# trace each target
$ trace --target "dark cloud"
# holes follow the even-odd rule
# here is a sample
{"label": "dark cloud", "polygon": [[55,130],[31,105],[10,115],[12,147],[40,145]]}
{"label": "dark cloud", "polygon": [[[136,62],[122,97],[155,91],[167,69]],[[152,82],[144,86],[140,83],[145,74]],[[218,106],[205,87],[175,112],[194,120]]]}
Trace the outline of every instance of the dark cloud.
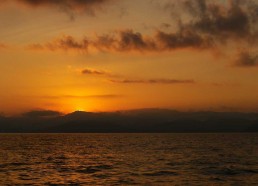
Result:
{"label": "dark cloud", "polygon": [[116,0],[1,0],[0,2],[0,6],[4,6],[5,5],[9,2],[11,3],[15,2],[19,5],[21,5],[29,7],[34,9],[35,8],[53,8],[65,13],[73,20],[75,19],[76,15],[82,14],[86,14],[90,16],[95,16],[97,12],[101,12],[100,11],[104,12],[107,7],[106,5],[110,4],[114,1],[118,1]]}
{"label": "dark cloud", "polygon": [[27,49],[34,50],[49,50],[53,51],[60,50],[68,51],[69,50],[86,51],[86,52],[88,51],[89,41],[85,38],[80,41],[77,41],[74,37],[70,36],[64,36],[60,38],[59,38],[45,44],[40,44],[38,43],[29,45],[27,48]]}
{"label": "dark cloud", "polygon": [[86,38],[81,40],[80,42],[76,41],[72,36],[65,36],[62,38],[58,39],[55,41],[51,43],[46,44],[46,47],[50,49],[51,50],[58,50],[56,49],[68,50],[73,49],[78,50],[82,50],[87,51],[89,43],[89,42]]}
{"label": "dark cloud", "polygon": [[[218,1],[196,0],[186,0],[183,4],[184,9],[186,13],[190,14],[192,18],[190,22],[182,24],[181,27],[184,29],[189,29],[197,31],[201,35],[208,35],[216,39],[226,40],[231,39],[245,39],[254,36],[257,31],[256,25],[255,23],[258,17],[257,11],[258,9],[256,4],[251,0],[242,1],[240,0],[232,0],[225,3],[219,3]],[[254,4],[251,6],[249,5]]]}
{"label": "dark cloud", "polygon": [[143,36],[142,34],[138,32],[134,32],[133,30],[129,29],[125,30],[123,30],[117,31],[110,35],[107,35],[97,36],[97,38],[91,41],[90,40],[91,45],[101,51],[110,51],[110,50],[123,52],[128,51],[136,50],[137,51],[147,51],[156,50],[157,48],[156,44],[153,38],[147,36]]}
{"label": "dark cloud", "polygon": [[[166,33],[169,35],[174,35],[178,37],[184,36],[186,29],[190,33],[189,37],[192,36],[196,39],[200,40],[203,34],[207,34],[213,37],[222,37],[225,39],[235,37],[237,38],[250,36],[257,32],[256,28],[258,16],[258,3],[252,0],[232,0],[225,2],[202,0],[184,0],[177,2],[166,3],[165,10],[169,10],[173,12],[177,9],[183,8],[179,15],[177,17],[181,20],[182,14],[188,14],[192,17],[187,23],[181,22],[181,24],[178,32]],[[69,12],[78,12],[85,11],[94,14],[95,8],[100,8],[102,5],[116,0],[16,0],[17,2],[29,5],[34,7],[49,6],[58,7]],[[119,48],[122,50],[135,49],[135,48],[143,50],[155,48],[155,44],[143,38],[142,34],[128,30],[120,32],[120,42]],[[167,23],[160,27],[168,27],[171,25]],[[182,40],[187,39],[183,37]]]}
{"label": "dark cloud", "polygon": [[258,66],[258,54],[254,54],[244,51],[245,52],[241,52],[238,56],[238,58],[235,62],[235,65],[239,67],[253,67]]}
{"label": "dark cloud", "polygon": [[63,6],[68,6],[72,8],[74,7],[81,6],[88,6],[98,4],[99,4],[109,1],[107,0],[16,0],[22,3],[31,4],[29,5],[36,6],[46,5]]}
{"label": "dark cloud", "polygon": [[[249,46],[256,46],[258,35],[258,5],[255,1],[249,0],[232,0],[227,2],[207,0],[185,0],[176,3],[166,4],[166,10],[170,10],[172,12],[176,9],[182,10],[178,16],[178,28],[175,30],[170,30],[170,24],[166,24],[155,31],[155,33],[151,35],[147,35],[130,29],[116,31],[111,34],[106,34],[92,38],[83,38],[78,40],[71,36],[67,36],[45,44],[35,44],[30,46],[31,49],[66,50],[76,50],[89,52],[88,51],[92,48],[102,52],[128,52],[132,51],[145,52],[160,52],[188,48],[201,50],[204,49],[219,49],[222,45],[225,46],[228,42],[243,43]],[[183,15],[187,15],[190,17],[187,20],[183,19]],[[167,31],[162,31],[165,25]],[[91,2],[81,1],[87,4]],[[92,2],[93,3],[101,3],[102,1],[98,2]],[[75,1],[78,5],[80,2]]]}
{"label": "dark cloud", "polygon": [[31,111],[23,114],[23,116],[30,117],[53,117],[62,115],[61,113],[57,111],[47,110],[34,110],[36,111]]}
{"label": "dark cloud", "polygon": [[158,47],[156,47],[156,43],[151,40],[153,39],[144,38],[141,33],[137,32],[133,32],[132,30],[125,30],[119,32],[119,41],[117,42],[118,48],[118,50],[126,51],[131,50],[154,50]]}
{"label": "dark cloud", "polygon": [[135,84],[192,84],[197,83],[193,80],[185,80],[169,79],[124,79],[122,80],[110,80],[111,82],[116,83]]}
{"label": "dark cloud", "polygon": [[113,45],[118,41],[114,38],[115,37],[107,34],[101,36],[97,36],[97,38],[93,41],[91,42],[94,47],[101,51],[109,50],[113,50],[111,49],[115,46]]}
{"label": "dark cloud", "polygon": [[224,34],[228,36],[228,35],[232,34],[236,36],[242,36],[249,35],[250,29],[249,21],[248,16],[237,4],[232,3],[231,7],[230,7],[224,15],[220,12],[218,7],[212,7],[214,8],[209,10],[206,14],[208,14],[208,18],[206,17],[202,17],[199,21],[195,23],[195,27],[205,32],[214,34],[219,35]]}
{"label": "dark cloud", "polygon": [[89,48],[91,47],[95,48],[100,51],[104,51],[113,52],[111,51],[122,52],[136,51],[141,52],[156,52],[172,50],[186,48],[196,48],[200,49],[203,48],[212,47],[212,40],[206,37],[203,37],[194,32],[185,30],[181,32],[175,33],[169,33],[158,31],[154,35],[150,36],[143,36],[141,33],[130,30],[122,30],[124,31],[119,31],[112,35],[108,35],[98,36],[92,40],[85,38],[78,41],[74,37],[70,36],[65,36],[48,43],[44,44],[32,44],[27,48],[34,50],[43,50],[45,49],[54,51],[57,50],[72,50],[83,51],[88,52]]}
{"label": "dark cloud", "polygon": [[92,69],[84,69],[84,71],[83,69],[81,73],[83,74],[90,75],[99,75],[110,76],[111,74],[107,72],[103,71],[96,70]]}
{"label": "dark cloud", "polygon": [[98,9],[101,9],[101,5],[102,5],[111,1],[114,1],[112,0],[14,0],[19,3],[20,3],[34,7],[53,7],[58,8],[63,11],[67,12],[71,17],[72,18],[74,17],[74,13],[80,12],[84,12],[91,15],[95,15],[95,11]]}
{"label": "dark cloud", "polygon": [[88,69],[84,69],[80,72],[84,75],[90,75],[88,76],[92,75],[105,77],[112,78],[121,78],[122,76],[118,74],[116,74],[109,72],[101,70],[91,69],[86,68]]}
{"label": "dark cloud", "polygon": [[180,48],[185,48],[189,47],[196,48],[204,48],[211,47],[212,45],[212,40],[208,38],[205,38],[198,34],[190,30],[186,30],[176,33],[167,33],[160,31],[157,32],[156,37],[156,41],[161,44],[160,50],[161,49],[168,50]]}
{"label": "dark cloud", "polygon": [[210,47],[212,42],[212,41],[205,37],[203,37],[194,32],[190,30],[188,31],[186,30],[175,33],[169,33],[161,31],[157,31],[155,34],[150,36],[146,35],[142,35],[141,33],[132,31],[134,30],[127,30],[117,31],[115,35],[111,36],[109,35],[99,36],[95,41],[89,41],[89,43],[93,43],[93,46],[102,51],[109,50],[113,50],[121,52],[130,51],[138,51],[142,52],[147,51],[163,51],[184,48],[189,47],[193,48],[197,48]]}

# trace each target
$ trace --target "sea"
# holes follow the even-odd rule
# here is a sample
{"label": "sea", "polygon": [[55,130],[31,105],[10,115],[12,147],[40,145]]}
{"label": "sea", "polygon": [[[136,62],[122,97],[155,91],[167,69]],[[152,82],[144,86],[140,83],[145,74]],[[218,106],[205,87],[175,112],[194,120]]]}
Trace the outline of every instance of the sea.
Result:
{"label": "sea", "polygon": [[258,133],[213,133],[196,134],[182,133],[160,134],[128,134],[124,133],[116,134],[86,134],[0,134],[0,185],[102,185],[204,185],[230,185],[234,186],[251,185],[258,185]]}

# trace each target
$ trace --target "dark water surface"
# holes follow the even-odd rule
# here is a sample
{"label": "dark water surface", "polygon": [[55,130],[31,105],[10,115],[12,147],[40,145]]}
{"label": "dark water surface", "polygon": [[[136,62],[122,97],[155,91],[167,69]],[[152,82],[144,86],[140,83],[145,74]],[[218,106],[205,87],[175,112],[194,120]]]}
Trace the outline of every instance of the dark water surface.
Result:
{"label": "dark water surface", "polygon": [[19,184],[24,185],[28,184],[41,185],[62,184],[85,185],[258,185],[258,134],[0,134],[0,185],[15,185]]}

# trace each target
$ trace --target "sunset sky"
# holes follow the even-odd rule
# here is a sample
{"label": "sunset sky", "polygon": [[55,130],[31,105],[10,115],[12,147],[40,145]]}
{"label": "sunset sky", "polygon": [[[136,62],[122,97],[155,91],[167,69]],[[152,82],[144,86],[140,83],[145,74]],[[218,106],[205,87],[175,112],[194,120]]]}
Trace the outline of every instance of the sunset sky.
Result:
{"label": "sunset sky", "polygon": [[253,0],[85,0],[0,0],[0,113],[8,115],[17,114],[33,110],[55,110],[65,113],[77,110],[92,111],[110,111],[143,108],[167,108],[185,111],[194,110],[231,111],[258,111],[258,2]]}

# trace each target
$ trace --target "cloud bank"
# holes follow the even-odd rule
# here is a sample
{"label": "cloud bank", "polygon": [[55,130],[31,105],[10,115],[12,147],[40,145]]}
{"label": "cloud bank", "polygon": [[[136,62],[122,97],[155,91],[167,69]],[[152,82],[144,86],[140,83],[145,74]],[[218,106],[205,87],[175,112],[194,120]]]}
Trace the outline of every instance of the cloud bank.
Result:
{"label": "cloud bank", "polygon": [[235,0],[227,1],[227,3],[219,3],[218,1],[196,0],[188,0],[183,2],[183,7],[188,14],[194,18],[188,23],[181,25],[182,29],[186,29],[195,30],[202,34],[206,34],[213,37],[215,39],[226,39],[226,40],[230,38],[239,39],[247,38],[253,36],[257,33],[256,27],[258,15],[257,10],[258,5],[251,0],[247,0],[243,1],[239,0]]}
{"label": "cloud bank", "polygon": [[53,117],[60,116],[61,114],[61,113],[57,111],[47,110],[33,110],[35,111],[31,111],[23,114],[23,116],[30,117]]}
{"label": "cloud bank", "polygon": [[[41,43],[29,45],[29,49],[35,50],[68,51],[81,51],[87,53],[92,51],[107,52],[113,52],[126,53],[130,52],[149,53],[154,53],[167,52],[182,49],[193,49],[198,51],[207,50],[218,50],[223,52],[221,48],[229,47],[233,46],[232,50],[238,50],[242,47],[249,48],[253,48],[257,47],[258,31],[258,3],[253,0],[230,0],[226,1],[200,0],[185,0],[181,1],[172,1],[166,4],[163,8],[171,13],[173,19],[178,20],[176,30],[169,27],[174,23],[164,23],[150,35],[142,32],[138,32],[132,29],[121,29],[113,31],[113,33],[100,35],[93,38],[86,37],[78,39],[70,35],[58,38],[46,43],[40,44]],[[235,66],[243,67],[244,66],[256,66],[257,62],[257,55],[242,52],[239,56],[239,59],[235,61]],[[101,4],[107,1],[74,1],[70,7],[84,3],[87,5]],[[51,1],[52,4],[57,4],[61,1]],[[51,2],[47,0],[44,4],[48,4]],[[90,72],[100,75],[102,73]],[[165,24],[166,26],[166,31],[163,30]],[[90,73],[89,71],[85,71],[85,74]],[[63,1],[66,3],[69,1]],[[179,12],[177,15],[175,12]]]}
{"label": "cloud bank", "polygon": [[100,51],[109,52],[128,52],[132,51],[143,52],[159,52],[185,48],[191,48],[202,49],[212,47],[212,43],[210,39],[205,37],[200,36],[195,33],[190,31],[186,31],[181,33],[167,33],[160,31],[156,32],[153,36],[144,35],[138,32],[129,29],[127,30],[116,31],[114,35],[107,35],[99,36],[93,39],[84,38],[80,40],[76,40],[73,36],[64,36],[60,38],[54,40],[45,44],[35,44],[29,45],[28,49],[37,50],[52,50],[50,51],[62,50],[67,51],[72,50],[88,52],[92,48],[96,49]]}

